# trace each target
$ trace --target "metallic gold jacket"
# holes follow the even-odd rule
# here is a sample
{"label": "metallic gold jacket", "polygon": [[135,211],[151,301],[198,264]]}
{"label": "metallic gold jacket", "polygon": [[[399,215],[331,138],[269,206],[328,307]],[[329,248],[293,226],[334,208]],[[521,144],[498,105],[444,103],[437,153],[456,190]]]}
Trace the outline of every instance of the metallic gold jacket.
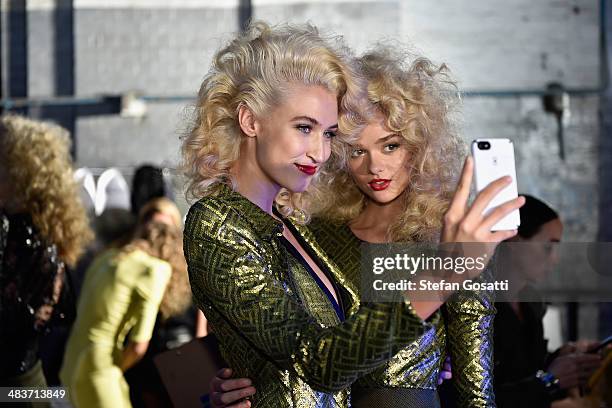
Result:
{"label": "metallic gold jacket", "polygon": [[[447,353],[450,353],[458,407],[495,407],[492,379],[492,327],[495,310],[491,293],[481,292],[476,296],[461,292],[455,294],[443,309],[443,313],[438,312],[429,320],[434,324],[419,339],[407,345],[390,360],[370,374],[359,379],[353,386],[361,388],[419,388],[436,389],[440,370]],[[353,287],[360,289],[361,259],[360,242],[347,225],[331,223],[325,220],[315,219],[307,226],[313,233],[318,243],[327,253],[337,265]]]}
{"label": "metallic gold jacket", "polygon": [[348,283],[311,237],[302,238],[302,244],[312,257],[329,270],[340,285],[340,300],[350,316],[340,324],[330,301],[301,264],[291,256],[280,241],[283,225],[247,199],[223,186],[217,195],[203,198],[191,207],[186,221],[184,247],[194,299],[211,323],[220,341],[223,355],[238,377],[251,377],[257,390],[252,401],[255,407],[349,407],[347,387],[359,377],[371,371],[423,334],[428,325],[418,318],[408,303],[359,304],[354,287]]}

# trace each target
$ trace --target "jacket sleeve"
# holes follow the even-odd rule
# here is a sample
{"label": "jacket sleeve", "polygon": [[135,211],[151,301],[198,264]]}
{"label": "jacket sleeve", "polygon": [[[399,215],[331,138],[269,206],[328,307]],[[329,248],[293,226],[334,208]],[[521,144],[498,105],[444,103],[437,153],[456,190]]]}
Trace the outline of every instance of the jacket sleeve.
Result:
{"label": "jacket sleeve", "polygon": [[424,331],[427,325],[415,314],[409,303],[363,304],[358,312],[337,326],[324,328],[313,320],[300,303],[286,293],[282,280],[276,278],[270,259],[256,242],[250,242],[248,234],[227,239],[228,234],[221,211],[208,211],[202,202],[198,202],[190,209],[185,226],[185,252],[195,301],[211,319],[214,327],[222,325],[229,327],[233,334],[241,337],[258,353],[281,368],[293,370],[313,388],[326,392],[334,392],[347,387],[358,378],[390,358],[404,345],[417,339]]}
{"label": "jacket sleeve", "polygon": [[[454,387],[455,387],[458,407],[475,408],[484,407],[488,408],[496,406],[493,384],[493,320],[495,315],[494,298],[492,291],[483,291],[471,292],[462,291],[455,294],[446,304],[447,320],[448,348],[450,353]],[[491,279],[491,272],[488,268],[477,280],[482,281]]]}

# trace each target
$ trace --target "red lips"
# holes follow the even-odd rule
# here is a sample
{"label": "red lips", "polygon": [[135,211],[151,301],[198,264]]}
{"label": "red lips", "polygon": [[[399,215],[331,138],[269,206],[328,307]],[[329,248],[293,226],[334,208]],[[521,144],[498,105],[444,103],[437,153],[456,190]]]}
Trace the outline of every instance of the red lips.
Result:
{"label": "red lips", "polygon": [[387,179],[374,179],[368,183],[371,188],[375,191],[381,191],[386,189],[390,184],[391,180]]}
{"label": "red lips", "polygon": [[315,174],[317,170],[317,166],[311,166],[305,165],[295,164],[298,169],[304,173],[309,175],[313,175]]}

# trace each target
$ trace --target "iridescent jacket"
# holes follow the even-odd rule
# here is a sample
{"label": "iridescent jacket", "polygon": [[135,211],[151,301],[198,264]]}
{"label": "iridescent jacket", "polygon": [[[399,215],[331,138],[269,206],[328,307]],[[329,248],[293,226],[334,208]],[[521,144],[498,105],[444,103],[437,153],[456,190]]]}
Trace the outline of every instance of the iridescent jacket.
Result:
{"label": "iridescent jacket", "polygon": [[330,272],[338,285],[340,300],[349,317],[341,323],[328,298],[307,271],[285,248],[281,242],[283,225],[247,199],[223,186],[216,195],[203,198],[192,206],[186,219],[184,247],[194,299],[211,323],[220,341],[223,356],[238,376],[252,378],[257,391],[252,400],[254,407],[349,407],[348,388],[357,378],[366,374],[390,358],[403,347],[421,336],[428,327],[414,312],[409,303],[359,304],[355,289],[343,276],[310,236],[297,237],[313,259]]}
{"label": "iridescent jacket", "polygon": [[[57,287],[64,287],[65,265],[59,257],[56,245],[47,242],[34,224],[30,215],[25,213],[8,215],[0,210],[0,380],[26,373],[39,361],[38,344],[41,336],[52,323],[58,323],[64,313],[70,317],[74,314],[65,297],[68,291],[64,290],[58,300]],[[53,314],[41,313],[44,308],[53,308]]]}
{"label": "iridescent jacket", "polygon": [[[440,370],[447,353],[451,354],[454,388],[455,386],[458,407],[495,407],[492,377],[492,334],[495,309],[491,293],[481,292],[476,295],[458,292],[445,305],[443,311],[430,318],[432,325],[419,339],[405,346],[390,360],[370,374],[359,379],[353,386],[364,389],[383,388],[417,388],[436,389]],[[315,218],[308,226],[318,243],[334,261],[351,285],[359,290],[360,286],[361,261],[360,242],[346,224],[338,224]]]}

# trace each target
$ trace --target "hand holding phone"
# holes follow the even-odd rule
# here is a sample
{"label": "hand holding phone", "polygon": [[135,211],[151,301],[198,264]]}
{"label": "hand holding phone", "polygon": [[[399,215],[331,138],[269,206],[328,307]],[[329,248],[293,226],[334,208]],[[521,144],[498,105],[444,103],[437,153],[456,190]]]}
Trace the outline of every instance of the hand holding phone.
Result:
{"label": "hand holding phone", "polygon": [[[474,161],[476,187],[478,192],[482,191],[488,185],[492,182],[502,177],[507,176],[511,177],[511,183],[500,191],[490,202],[486,207],[483,213],[485,216],[495,208],[502,204],[518,197],[518,191],[516,179],[516,175],[514,151],[513,145],[511,140],[504,138],[498,139],[477,139],[472,142],[471,150]],[[520,224],[520,217],[519,210],[515,209],[491,227],[491,231],[510,230],[517,229]]]}
{"label": "hand holding phone", "polygon": [[597,353],[609,345],[612,344],[612,335],[610,336],[609,336],[603,340],[596,346],[587,351],[590,353]]}

